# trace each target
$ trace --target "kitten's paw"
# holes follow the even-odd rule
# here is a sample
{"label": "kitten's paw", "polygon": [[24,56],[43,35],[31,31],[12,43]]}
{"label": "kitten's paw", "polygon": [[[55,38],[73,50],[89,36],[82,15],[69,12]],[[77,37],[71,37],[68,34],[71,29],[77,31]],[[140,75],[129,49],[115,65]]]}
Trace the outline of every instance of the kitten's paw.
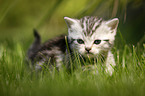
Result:
{"label": "kitten's paw", "polygon": [[105,70],[107,74],[109,74],[111,77],[114,71],[115,70],[111,67],[107,67],[109,68],[105,68],[107,69]]}

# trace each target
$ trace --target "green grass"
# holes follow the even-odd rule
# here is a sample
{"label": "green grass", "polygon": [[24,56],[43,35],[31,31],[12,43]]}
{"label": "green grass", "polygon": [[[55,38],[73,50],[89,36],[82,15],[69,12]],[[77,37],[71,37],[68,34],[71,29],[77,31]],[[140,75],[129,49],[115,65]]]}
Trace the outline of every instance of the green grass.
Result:
{"label": "green grass", "polygon": [[[141,45],[143,44],[145,39],[145,34],[142,38],[142,34],[137,32],[144,32],[143,29],[144,16],[141,11],[138,11],[138,7],[142,8],[144,0],[138,0],[134,1],[130,0],[127,2],[124,0],[110,0],[106,2],[102,0],[95,0],[91,1],[87,0],[44,0],[41,2],[36,2],[39,0],[32,0],[30,3],[30,0],[3,0],[0,4],[0,55],[0,96],[41,96],[45,95],[50,96],[54,95],[71,96],[77,95],[90,96],[90,95],[97,96],[113,96],[111,95],[118,96],[145,96],[145,45]],[[65,23],[63,19],[64,16],[75,17],[89,16],[94,14],[95,16],[104,17],[109,19],[115,16],[120,18],[119,28],[121,32],[119,30],[119,35],[116,39],[116,47],[113,48],[114,57],[117,64],[115,71],[112,76],[109,76],[101,70],[101,63],[97,64],[98,69],[99,73],[94,75],[91,71],[86,70],[84,73],[80,68],[73,70],[71,74],[66,72],[66,70],[61,70],[59,73],[55,70],[52,72],[45,70],[36,76],[35,72],[31,71],[27,65],[25,61],[25,53],[33,39],[32,34],[32,28],[35,28],[39,30],[42,37],[42,41],[49,38],[53,38],[55,36],[66,32],[67,28]],[[128,44],[136,44],[136,42],[140,43],[134,46]],[[136,12],[133,16],[131,11]],[[77,59],[76,64],[80,65]],[[114,2],[120,2],[117,4]],[[116,6],[119,8],[116,10]],[[123,39],[124,36],[126,40]],[[114,13],[115,10],[117,13]],[[122,31],[123,37],[121,34]],[[139,15],[135,15],[136,13]]]}
{"label": "green grass", "polygon": [[88,71],[83,71],[79,68],[73,71],[71,74],[66,72],[66,70],[62,70],[58,73],[55,69],[53,72],[45,71],[36,76],[35,72],[31,72],[27,65],[25,61],[25,51],[26,53],[25,45],[21,45],[23,44],[19,42],[9,45],[5,42],[6,43],[1,43],[0,50],[0,96],[41,96],[45,95],[50,96],[54,95],[69,96],[73,96],[77,95],[88,96],[92,95],[93,96],[105,96],[103,95],[110,96],[108,95],[113,96],[111,95],[118,96],[144,96],[145,94],[145,90],[144,92],[145,86],[145,44],[143,48],[132,46],[125,45],[122,49],[118,50],[114,47],[113,50],[114,54],[117,65],[115,68],[115,71],[112,76],[109,76],[100,70],[98,70],[100,74],[92,74],[92,72]]}

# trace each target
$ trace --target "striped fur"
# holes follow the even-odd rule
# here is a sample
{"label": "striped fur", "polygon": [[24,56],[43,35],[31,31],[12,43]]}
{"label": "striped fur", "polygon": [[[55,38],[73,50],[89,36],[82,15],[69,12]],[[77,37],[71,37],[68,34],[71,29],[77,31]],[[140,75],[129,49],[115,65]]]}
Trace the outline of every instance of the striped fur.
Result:
{"label": "striped fur", "polygon": [[[86,16],[80,19],[75,19],[67,17],[64,18],[67,24],[68,28],[68,37],[70,44],[70,49],[74,50],[82,56],[86,57],[85,58],[89,57],[91,58],[95,58],[104,57],[104,62],[106,65],[106,72],[112,75],[114,69],[111,67],[116,65],[114,59],[113,55],[111,52],[111,50],[113,46],[117,29],[117,28],[119,21],[117,18],[113,18],[115,19],[104,21],[106,20],[102,20],[102,18],[99,18],[95,16]],[[80,43],[77,41],[81,40],[84,43]],[[100,43],[96,44],[95,41],[100,41]]]}
{"label": "striped fur", "polygon": [[[73,57],[74,53],[78,53],[80,57],[82,57],[84,60],[88,58],[88,57],[94,60],[95,59],[102,59],[103,57],[103,61],[101,62],[105,63],[106,67],[106,72],[112,75],[112,74],[114,70],[111,66],[115,66],[115,63],[113,55],[111,52],[111,48],[112,48],[116,33],[119,20],[117,18],[111,19],[113,20],[104,21],[100,18],[93,16],[86,16],[80,19],[74,19],[67,17],[64,18],[66,22],[68,29],[68,33],[67,37],[69,38],[65,38],[65,36],[62,36],[52,39],[48,41],[43,44],[41,44],[41,40],[39,35],[35,30],[34,32],[35,40],[34,42],[28,51],[28,58],[32,63],[34,66],[36,70],[41,70],[43,65],[45,64],[49,65],[49,69],[50,68],[56,64],[56,66],[59,70],[61,68],[62,64],[67,64],[66,68],[67,67],[70,68],[70,56]],[[69,43],[67,44],[66,45],[66,40]],[[100,43],[97,43],[97,41],[100,41]],[[70,54],[68,51],[69,48]]]}
{"label": "striped fur", "polygon": [[90,16],[92,17],[88,16],[86,16],[80,19],[80,23],[83,29],[84,34],[87,36],[91,36],[100,25],[102,21],[102,18],[98,18],[95,16]]}

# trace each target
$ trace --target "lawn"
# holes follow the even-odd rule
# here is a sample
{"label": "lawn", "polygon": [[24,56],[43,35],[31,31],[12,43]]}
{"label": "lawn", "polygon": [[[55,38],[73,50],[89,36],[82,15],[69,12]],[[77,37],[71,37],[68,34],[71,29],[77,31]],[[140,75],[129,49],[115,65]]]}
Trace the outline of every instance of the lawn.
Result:
{"label": "lawn", "polygon": [[[145,96],[145,33],[144,29],[145,21],[145,14],[143,14],[145,10],[145,0],[108,0],[107,2],[104,0],[40,0],[2,0],[0,3],[0,96],[45,96],[43,95],[52,96],[58,95],[61,96],[76,96],[74,95],[90,96]],[[30,67],[26,61],[26,53],[28,48],[34,39],[32,35],[33,28],[36,28],[40,34],[42,38],[42,42],[48,39],[67,32],[67,27],[63,18],[65,16],[73,18],[80,18],[84,16],[97,16],[105,19],[106,20],[113,18],[119,18],[119,23],[118,30],[115,42],[115,45],[112,50],[114,54],[115,60],[117,65],[114,69],[115,71],[111,77],[102,70],[102,65],[99,61],[96,65],[97,69],[84,71],[80,67],[73,70],[70,74],[65,68],[59,72],[54,67],[52,71],[45,69],[37,74],[34,70],[30,70]],[[74,65],[80,65],[78,58]],[[93,74],[95,70],[96,74]]]}
{"label": "lawn", "polygon": [[84,71],[79,68],[75,70],[74,69],[72,73],[69,73],[65,70],[61,70],[60,72],[56,72],[55,68],[55,66],[53,71],[44,70],[38,74],[36,75],[35,71],[31,70],[25,61],[26,50],[25,47],[26,45],[22,44],[22,42],[18,41],[14,41],[10,43],[9,41],[4,41],[6,42],[1,43],[0,50],[0,96],[41,96],[45,95],[50,96],[58,95],[65,96],[73,96],[77,95],[88,96],[92,95],[93,96],[113,96],[111,95],[118,96],[144,96],[145,94],[145,60],[145,45],[140,45],[144,47],[144,48],[137,46],[133,46],[125,44],[122,48],[118,49],[115,46],[112,51],[113,51],[114,55],[117,65],[115,68],[115,71],[112,76],[110,76],[105,73],[101,70],[99,70],[101,64],[97,64],[98,68],[97,69],[98,73],[94,74],[93,72],[89,71]]}

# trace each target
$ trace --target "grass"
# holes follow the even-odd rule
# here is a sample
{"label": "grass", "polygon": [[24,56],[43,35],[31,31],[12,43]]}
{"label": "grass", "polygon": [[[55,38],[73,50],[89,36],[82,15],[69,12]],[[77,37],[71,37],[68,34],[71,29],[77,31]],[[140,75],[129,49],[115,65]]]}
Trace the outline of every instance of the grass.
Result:
{"label": "grass", "polygon": [[122,49],[118,50],[115,48],[113,48],[114,55],[117,65],[115,68],[115,71],[112,76],[108,76],[108,75],[99,70],[99,74],[92,74],[92,72],[88,71],[83,72],[82,70],[78,68],[79,69],[74,70],[71,74],[66,72],[66,70],[62,70],[58,73],[55,69],[53,72],[45,71],[36,76],[35,72],[31,72],[27,65],[25,61],[25,51],[26,53],[25,46],[20,42],[13,42],[15,43],[9,46],[5,41],[5,43],[1,43],[0,50],[0,96],[41,96],[45,95],[50,96],[54,95],[71,96],[79,95],[88,96],[92,96],[90,95],[97,96],[105,96],[103,95],[110,96],[108,95],[113,96],[111,95],[118,96],[144,96],[145,94],[145,90],[144,92],[145,86],[145,44],[143,48],[132,46],[133,47],[126,45]]}
{"label": "grass", "polygon": [[[90,1],[86,0],[78,0],[68,0],[52,0],[41,2],[37,2],[33,0],[31,2],[28,0],[25,1],[21,0],[16,0],[12,1],[8,0],[4,0],[4,2],[1,2],[0,11],[1,14],[0,19],[0,96],[36,96],[45,95],[50,96],[54,95],[71,96],[78,95],[89,96],[93,95],[100,96],[107,96],[111,95],[118,96],[129,96],[127,95],[136,96],[145,96],[145,58],[145,45],[142,47],[140,47],[143,42],[144,44],[144,37],[138,42],[140,42],[137,46],[133,46],[126,43],[123,37],[125,37],[129,43],[132,41],[137,41],[139,34],[135,32],[143,32],[141,27],[144,25],[140,21],[144,21],[144,16],[139,14],[140,19],[128,12],[135,10],[142,7],[143,1],[139,0],[126,2],[125,0],[121,0],[116,11],[115,2],[118,2],[118,0],[110,0],[107,2],[99,0]],[[66,32],[66,26],[64,21],[62,17],[66,16],[73,17],[81,17],[86,15],[94,15],[106,17],[110,17],[115,15],[120,18],[120,25],[122,27],[120,34],[121,40],[116,40],[118,44],[113,50],[114,55],[117,66],[115,67],[115,71],[112,76],[109,76],[102,71],[103,70],[98,70],[100,74],[93,74],[90,70],[83,71],[79,68],[71,72],[71,74],[66,72],[66,70],[61,70],[59,73],[55,70],[52,72],[45,70],[36,76],[35,72],[32,72],[27,65],[25,61],[25,55],[27,48],[31,41],[32,35],[31,29],[35,28],[39,29],[44,38],[51,38],[59,34]],[[134,18],[127,22],[127,24],[121,23],[124,16],[124,20],[129,20],[133,15],[137,18],[134,22]],[[101,63],[97,64],[98,69],[102,69],[101,68]],[[130,5],[127,10],[128,14],[126,12],[127,5],[130,3]],[[76,64],[79,64],[79,60],[77,60]],[[125,36],[121,36],[121,31],[124,35]],[[131,38],[132,34],[136,35]],[[134,4],[137,5],[135,9]],[[126,19],[126,13],[128,18]],[[133,4],[130,2],[134,2]],[[139,12],[142,13],[142,11]]]}

